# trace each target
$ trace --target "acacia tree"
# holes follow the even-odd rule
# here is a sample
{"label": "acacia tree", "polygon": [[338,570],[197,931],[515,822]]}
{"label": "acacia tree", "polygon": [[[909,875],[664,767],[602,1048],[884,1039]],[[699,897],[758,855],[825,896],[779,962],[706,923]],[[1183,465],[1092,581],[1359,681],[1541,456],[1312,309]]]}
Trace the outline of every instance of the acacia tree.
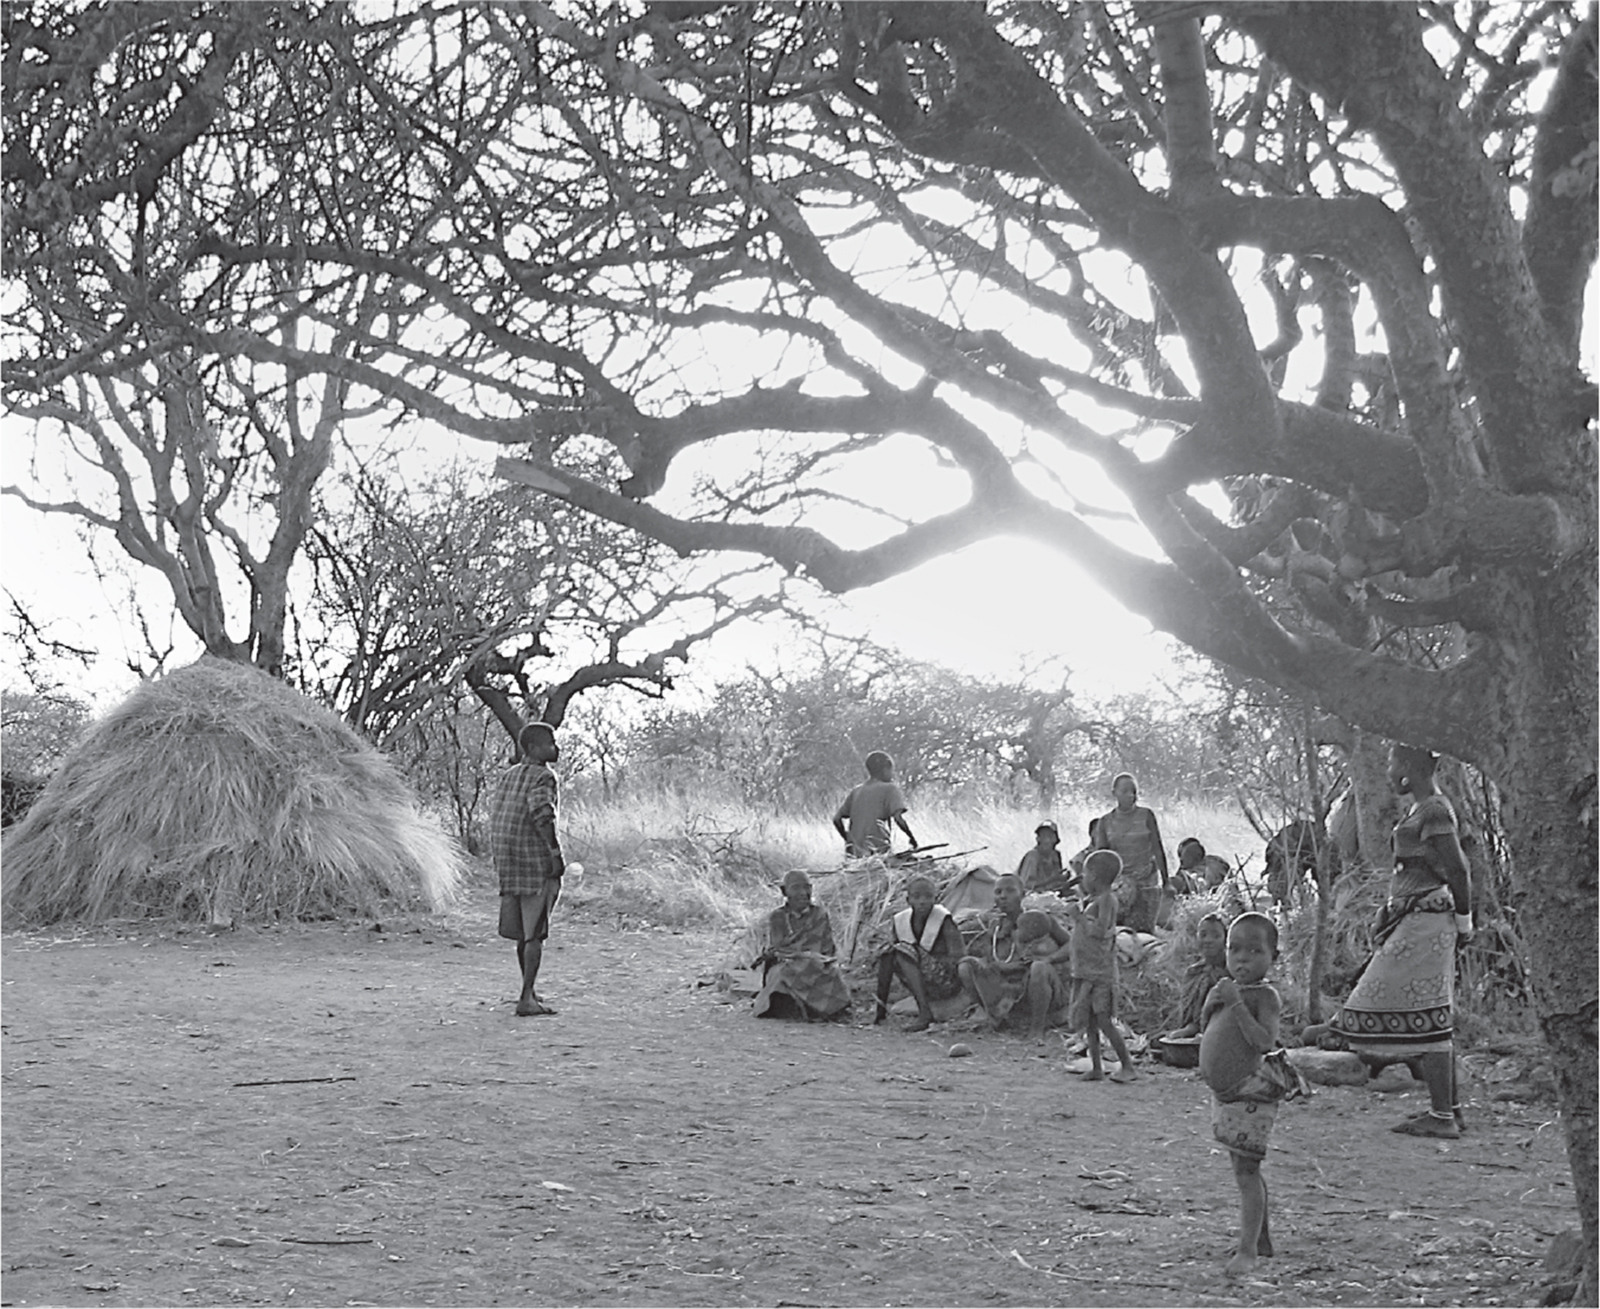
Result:
{"label": "acacia tree", "polygon": [[492,483],[458,465],[410,487],[393,470],[345,479],[320,514],[306,549],[314,578],[300,624],[316,634],[295,663],[294,676],[365,734],[386,747],[462,686],[472,690],[514,741],[524,721],[539,720],[560,727],[575,696],[608,686],[658,700],[669,691],[693,647],[731,624],[784,608],[784,589],[745,591],[746,569],[714,574],[686,567],[649,538],[554,503],[514,484]]}
{"label": "acacia tree", "polygon": [[[385,230],[359,239],[309,206],[295,242],[221,219],[190,267],[217,279],[284,262],[392,279],[432,310],[427,320],[376,318],[359,353],[289,346],[255,330],[191,326],[188,346],[345,378],[417,417],[508,448],[503,475],[685,551],[749,551],[837,593],[863,587],[990,536],[1045,541],[1133,610],[1197,650],[1382,736],[1431,747],[1473,764],[1501,786],[1541,1025],[1553,1054],[1592,1280],[1596,1227],[1596,540],[1595,392],[1578,359],[1582,297],[1595,257],[1595,17],[1576,5],[1247,3],[586,5],[408,9],[357,62],[375,137],[407,140],[407,183],[382,195]],[[911,471],[940,477],[921,498],[898,494]]]}
{"label": "acacia tree", "polygon": [[[379,278],[310,279],[294,261],[258,265],[227,278],[196,277],[191,263],[220,221],[293,241],[302,208],[316,200],[317,181],[344,172],[348,197],[394,165],[395,154],[369,138],[356,150],[349,134],[360,110],[328,74],[337,57],[299,60],[294,51],[309,27],[330,50],[346,48],[337,8],[319,17],[257,6],[221,21],[175,4],[105,7],[9,6],[4,19],[5,272],[23,307],[6,321],[4,395],[7,413],[32,424],[37,485],[9,484],[2,491],[39,511],[69,515],[112,538],[130,559],[162,575],[178,615],[208,653],[282,673],[292,573],[310,523],[315,487],[332,462],[343,424],[365,412],[345,379],[197,348],[187,338],[192,327],[242,325],[289,350],[315,342],[325,351],[358,358],[374,314],[396,312]],[[275,131],[271,124],[309,116],[320,122],[315,139]],[[257,126],[253,134],[225,130],[240,117]]]}
{"label": "acacia tree", "polygon": [[[388,351],[437,310],[432,296],[378,262],[363,270],[311,256],[312,243],[406,251],[449,220],[452,186],[495,147],[498,121],[474,116],[466,61],[408,19],[360,16],[347,5],[201,6],[154,4],[9,5],[4,16],[5,274],[19,305],[4,334],[6,413],[27,425],[37,477],[0,490],[38,511],[74,516],[166,579],[175,612],[209,654],[250,663],[324,694],[359,729],[386,740],[465,681],[514,738],[525,715],[559,724],[573,695],[616,684],[661,694],[694,644],[741,616],[782,606],[781,591],[743,587],[737,570],[690,580],[651,539],[557,506],[520,514],[531,495],[508,486],[476,503],[404,505],[405,490],[368,484],[354,516],[329,510],[320,489],[350,425],[359,428],[385,395],[360,385],[378,357],[402,381],[420,362]],[[293,590],[309,548],[316,572],[311,631],[293,631]],[[420,113],[453,88],[453,127],[419,151]],[[408,81],[368,76],[388,58],[418,73]],[[570,655],[552,681],[552,623]],[[251,240],[261,257],[218,257]]]}
{"label": "acacia tree", "polygon": [[[588,125],[631,212],[630,267],[662,272],[635,308],[690,332],[730,321],[786,342],[798,362],[787,378],[705,383],[693,398],[588,380],[563,419],[613,444],[630,474],[612,488],[571,474],[555,459],[502,459],[504,474],[687,549],[753,550],[844,592],[999,532],[1048,540],[1153,624],[1207,654],[1381,735],[1442,750],[1483,770],[1502,786],[1542,1029],[1553,1053],[1592,1283],[1596,1225],[1596,665],[1594,387],[1579,368],[1580,307],[1595,254],[1595,16],[1570,6],[1230,4],[1122,6],[863,4],[822,11],[658,5],[641,19],[575,21],[533,10],[541,39],[581,57],[560,109]],[[845,432],[831,456],[914,436],[962,472],[965,496],[943,512],[916,514],[863,546],[832,539],[807,495],[828,495],[814,433]],[[715,437],[751,431],[793,433],[793,465],[711,513],[658,508],[669,468]],[[1108,484],[1163,555],[1155,561],[1096,528],[1092,489]],[[1415,660],[1400,635],[1446,628],[1443,657]],[[867,235],[903,255],[895,267],[866,258]],[[1251,288],[1264,279],[1273,314],[1256,312]],[[670,201],[678,227],[651,222]]]}

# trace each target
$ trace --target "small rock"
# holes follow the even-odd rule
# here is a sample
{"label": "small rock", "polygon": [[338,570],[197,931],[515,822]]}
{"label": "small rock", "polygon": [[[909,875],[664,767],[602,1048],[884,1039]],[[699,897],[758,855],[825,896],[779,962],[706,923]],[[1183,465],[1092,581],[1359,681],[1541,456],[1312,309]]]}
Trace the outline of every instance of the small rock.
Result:
{"label": "small rock", "polygon": [[1288,1050],[1288,1058],[1307,1080],[1316,1084],[1334,1086],[1364,1086],[1368,1076],[1366,1066],[1356,1054],[1348,1052],[1326,1051],[1309,1047]]}
{"label": "small rock", "polygon": [[974,1052],[971,1046],[965,1043],[959,1042],[950,1046],[947,1052],[947,1057],[954,1058],[960,1058],[972,1056]]}

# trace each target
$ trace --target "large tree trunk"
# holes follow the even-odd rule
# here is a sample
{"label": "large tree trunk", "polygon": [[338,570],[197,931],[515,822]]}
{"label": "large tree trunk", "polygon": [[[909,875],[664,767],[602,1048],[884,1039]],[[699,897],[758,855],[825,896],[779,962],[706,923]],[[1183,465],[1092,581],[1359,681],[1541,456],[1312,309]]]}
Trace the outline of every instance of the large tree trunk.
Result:
{"label": "large tree trunk", "polygon": [[1586,654],[1592,647],[1596,602],[1591,569],[1569,569],[1530,591],[1526,621],[1539,627],[1539,638],[1522,679],[1527,697],[1523,729],[1507,742],[1508,760],[1502,782],[1520,928],[1527,943],[1539,1022],[1552,1056],[1577,1203],[1586,1245],[1585,1279],[1575,1303],[1596,1304],[1597,1203],[1600,1199],[1597,1150],[1597,1107],[1600,1103],[1597,959],[1597,860],[1596,814],[1597,688]]}
{"label": "large tree trunk", "polygon": [[1360,861],[1365,868],[1386,870],[1392,865],[1391,836],[1398,814],[1397,800],[1387,777],[1388,741],[1372,732],[1356,731],[1348,765],[1358,826]]}

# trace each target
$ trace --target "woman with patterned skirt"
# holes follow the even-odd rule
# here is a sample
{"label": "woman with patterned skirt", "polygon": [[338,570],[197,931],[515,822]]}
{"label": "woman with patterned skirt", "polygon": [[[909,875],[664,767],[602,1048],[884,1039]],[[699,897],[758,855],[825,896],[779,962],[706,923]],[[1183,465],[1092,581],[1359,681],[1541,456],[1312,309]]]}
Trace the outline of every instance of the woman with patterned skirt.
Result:
{"label": "woman with patterned skirt", "polygon": [[1453,1034],[1453,991],[1457,942],[1471,937],[1470,879],[1453,806],[1439,791],[1434,778],[1437,757],[1413,746],[1395,745],[1390,753],[1389,778],[1396,791],[1413,802],[1393,833],[1395,867],[1387,903],[1374,930],[1374,954],[1330,1028],[1359,1054],[1388,1061],[1405,1061],[1419,1071],[1430,1093],[1430,1110],[1398,1124],[1391,1130],[1408,1135],[1453,1139],[1464,1129],[1456,1100]]}

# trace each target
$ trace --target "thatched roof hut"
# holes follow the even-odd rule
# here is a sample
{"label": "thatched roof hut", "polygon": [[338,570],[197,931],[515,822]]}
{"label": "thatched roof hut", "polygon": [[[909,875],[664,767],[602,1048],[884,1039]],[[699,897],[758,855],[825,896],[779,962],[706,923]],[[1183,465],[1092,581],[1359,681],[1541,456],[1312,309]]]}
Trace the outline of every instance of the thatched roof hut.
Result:
{"label": "thatched roof hut", "polygon": [[216,922],[319,918],[444,904],[460,877],[459,855],[438,827],[419,811],[413,792],[390,762],[328,710],[253,668],[208,657],[143,686],[94,726],[63,763],[26,817],[6,833],[0,870],[0,909],[8,926],[132,916],[155,916]]}

